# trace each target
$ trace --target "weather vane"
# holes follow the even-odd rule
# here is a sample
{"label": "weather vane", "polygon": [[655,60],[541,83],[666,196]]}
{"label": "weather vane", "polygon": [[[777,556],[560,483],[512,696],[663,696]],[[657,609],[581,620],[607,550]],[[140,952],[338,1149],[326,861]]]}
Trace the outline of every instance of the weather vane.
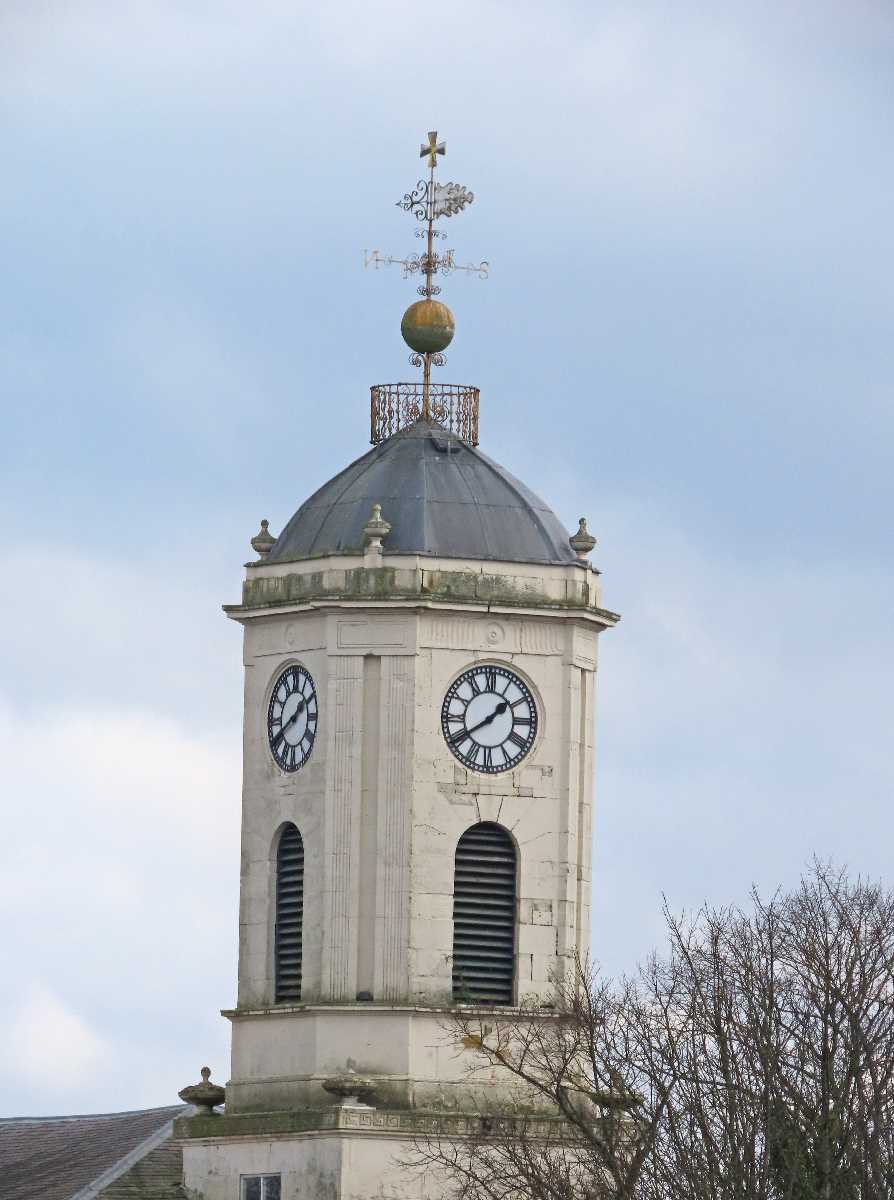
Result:
{"label": "weather vane", "polygon": [[[443,352],[452,341],[455,330],[453,314],[447,306],[434,298],[442,291],[434,282],[435,275],[458,270],[488,278],[489,262],[457,264],[452,248],[437,253],[434,239],[448,237],[434,226],[437,219],[458,214],[475,199],[473,193],[461,184],[437,182],[435,178],[438,157],[446,154],[446,143],[438,140],[437,131],[430,131],[419,156],[427,161],[430,178],[420,180],[414,189],[397,202],[397,206],[410,213],[422,223],[415,236],[426,240],[425,252],[401,258],[365,251],[365,267],[400,265],[404,278],[417,274],[424,276],[424,282],[416,288],[422,299],[410,305],[401,320],[401,334],[412,352],[410,362],[424,371],[418,416],[446,420],[450,427],[477,443],[478,389],[442,384],[432,393],[431,366],[442,366],[446,361]],[[378,440],[406,422],[401,417],[391,420],[376,408],[386,402],[385,388],[411,389],[399,396],[399,400],[412,393],[415,385],[380,385],[373,389],[373,442]],[[468,408],[468,419],[460,420],[453,409]],[[453,402],[454,392],[459,399],[458,405]]]}

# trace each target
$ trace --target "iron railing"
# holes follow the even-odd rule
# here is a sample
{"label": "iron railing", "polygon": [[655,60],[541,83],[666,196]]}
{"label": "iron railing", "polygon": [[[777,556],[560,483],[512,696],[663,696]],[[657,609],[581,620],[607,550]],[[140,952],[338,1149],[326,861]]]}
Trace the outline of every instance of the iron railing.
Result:
{"label": "iron railing", "polygon": [[394,383],[371,386],[371,443],[377,444],[418,420],[425,415],[474,446],[478,444],[479,388],[463,385],[430,383],[427,392],[423,382]]}

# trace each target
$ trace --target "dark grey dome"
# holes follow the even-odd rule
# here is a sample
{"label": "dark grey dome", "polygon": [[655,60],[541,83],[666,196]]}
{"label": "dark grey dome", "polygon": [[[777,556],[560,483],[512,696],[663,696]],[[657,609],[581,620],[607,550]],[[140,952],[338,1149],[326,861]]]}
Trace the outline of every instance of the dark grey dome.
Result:
{"label": "dark grey dome", "polygon": [[444,557],[540,563],[568,563],[577,561],[564,527],[542,500],[490,458],[435,423],[420,419],[355,461],[314,493],[288,522],[264,562],[284,562],[325,554],[362,551],[364,544],[363,529],[376,502],[382,506],[382,516],[392,527],[384,542],[385,553],[418,553]]}

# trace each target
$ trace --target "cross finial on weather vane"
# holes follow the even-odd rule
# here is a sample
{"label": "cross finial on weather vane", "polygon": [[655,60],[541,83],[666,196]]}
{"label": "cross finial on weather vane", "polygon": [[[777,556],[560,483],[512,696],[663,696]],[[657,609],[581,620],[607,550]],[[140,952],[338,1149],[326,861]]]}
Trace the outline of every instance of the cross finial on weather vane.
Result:
{"label": "cross finial on weather vane", "polygon": [[428,157],[428,164],[433,170],[436,165],[436,155],[444,156],[446,152],[446,144],[444,141],[438,142],[437,137],[437,131],[428,131],[428,144],[422,144],[420,148],[420,158]]}

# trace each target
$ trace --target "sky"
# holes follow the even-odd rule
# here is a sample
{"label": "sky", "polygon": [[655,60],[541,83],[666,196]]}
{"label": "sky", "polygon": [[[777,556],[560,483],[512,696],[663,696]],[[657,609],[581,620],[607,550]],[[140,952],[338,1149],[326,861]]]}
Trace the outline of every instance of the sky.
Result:
{"label": "sky", "polygon": [[593,954],[610,975],[630,970],[663,940],[661,910],[745,902],[752,882],[767,890],[794,885],[814,853],[891,883],[892,401],[894,10],[882,0],[697,3],[460,0],[431,10],[395,2],[6,0],[0,9],[0,407],[0,520],[3,526],[0,703],[3,838],[0,842],[0,1115],[110,1111],[170,1103],[206,1062],[226,1081],[229,1027],[218,1012],[235,998],[240,803],[241,637],[219,606],[237,600],[249,540],[265,516],[277,532],[308,494],[367,447],[369,384],[413,377],[398,325],[416,290],[394,270],[364,270],[364,251],[413,252],[412,220],[394,204],[419,178],[418,144],[432,128],[448,142],[441,176],[473,189],[475,204],[447,226],[458,261],[489,260],[489,280],[453,275],[444,287],[458,326],[443,379],[481,386],[481,447],[546,498],[571,531],[587,515],[608,606],[624,618],[601,642],[597,746]]}

